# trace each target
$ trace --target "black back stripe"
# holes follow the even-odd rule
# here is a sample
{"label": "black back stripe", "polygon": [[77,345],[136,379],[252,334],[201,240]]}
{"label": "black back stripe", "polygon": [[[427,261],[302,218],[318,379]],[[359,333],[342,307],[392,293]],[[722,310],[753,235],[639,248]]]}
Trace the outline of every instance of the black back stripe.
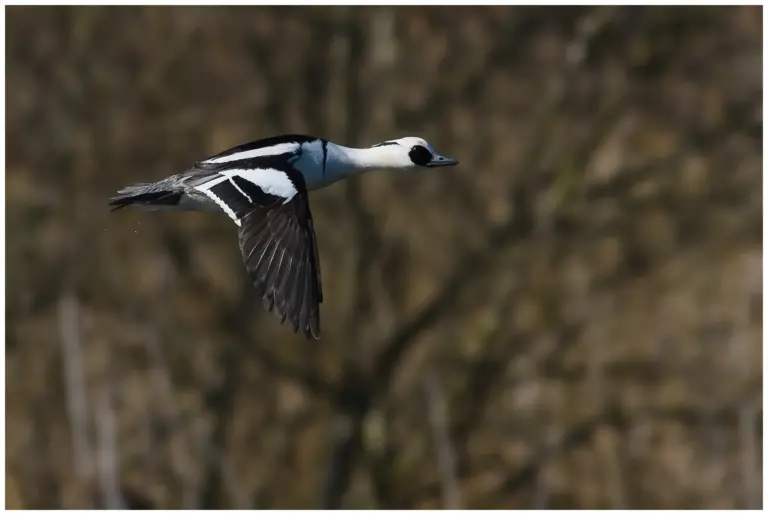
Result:
{"label": "black back stripe", "polygon": [[325,178],[327,162],[327,158],[328,154],[327,149],[328,141],[323,139],[322,144],[323,157],[322,172],[322,177]]}
{"label": "black back stripe", "polygon": [[380,143],[379,143],[372,146],[372,148],[375,147],[387,146],[392,145],[398,145],[398,143],[394,141],[388,141]]}
{"label": "black back stripe", "polygon": [[278,154],[233,160],[214,164],[217,171],[238,170],[253,170],[267,168],[272,168],[284,171],[289,167],[285,164],[297,153],[292,152]]}
{"label": "black back stripe", "polygon": [[314,141],[318,138],[309,136],[297,134],[287,134],[253,141],[231,148],[209,157],[202,161],[208,161],[221,158],[235,154],[287,143],[296,143],[301,144]]}

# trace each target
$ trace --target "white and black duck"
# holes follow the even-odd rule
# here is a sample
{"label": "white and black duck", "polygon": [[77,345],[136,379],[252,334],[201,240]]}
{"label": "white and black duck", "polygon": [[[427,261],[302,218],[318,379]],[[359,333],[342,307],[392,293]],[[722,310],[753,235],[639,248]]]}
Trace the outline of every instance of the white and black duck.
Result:
{"label": "white and black duck", "polygon": [[239,228],[239,245],[246,269],[267,311],[274,313],[281,323],[290,323],[296,333],[300,328],[307,338],[320,338],[319,305],[323,299],[318,251],[307,192],[325,187],[351,175],[373,170],[399,169],[404,170],[457,165],[458,161],[438,154],[425,140],[413,136],[383,142],[368,148],[350,148],[319,138],[302,135],[283,135],[250,142],[230,149],[198,162],[182,172],[152,183],[141,183],[121,189],[110,201],[115,210],[130,205],[149,210],[173,210],[224,211]]}

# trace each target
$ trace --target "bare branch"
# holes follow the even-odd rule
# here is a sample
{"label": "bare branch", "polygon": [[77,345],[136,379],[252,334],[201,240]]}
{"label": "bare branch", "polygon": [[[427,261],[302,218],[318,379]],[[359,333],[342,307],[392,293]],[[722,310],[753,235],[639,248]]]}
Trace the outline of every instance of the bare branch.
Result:
{"label": "bare branch", "polygon": [[443,509],[461,510],[461,498],[456,475],[456,458],[454,449],[451,442],[448,427],[448,418],[446,400],[442,394],[442,390],[438,376],[431,370],[427,370],[424,379],[425,394],[428,406],[429,421],[432,429],[438,468],[440,476],[443,496]]}
{"label": "bare branch", "polygon": [[125,505],[121,492],[119,481],[119,452],[117,446],[116,429],[112,404],[113,394],[112,375],[108,372],[105,376],[102,387],[97,395],[97,400],[95,418],[96,424],[98,469],[97,480],[103,504],[106,509],[123,509]]}
{"label": "bare branch", "polygon": [[59,302],[59,323],[67,400],[67,408],[72,435],[73,457],[75,473],[84,484],[88,483],[93,474],[93,459],[90,444],[89,419],[86,397],[85,373],[84,369],[81,342],[79,314],[79,300],[71,293],[61,295]]}
{"label": "bare branch", "polygon": [[[173,396],[173,385],[171,379],[170,372],[157,339],[157,335],[153,332],[144,339],[150,360],[154,363],[153,372],[154,390],[158,393],[166,428],[179,428],[181,424],[181,417]],[[182,506],[186,509],[195,509],[197,505],[197,496],[194,482],[187,478],[184,472],[191,469],[191,465],[188,452],[181,448],[172,439],[170,451],[172,470],[180,482],[182,491]],[[203,442],[196,442],[198,448],[202,448]]]}

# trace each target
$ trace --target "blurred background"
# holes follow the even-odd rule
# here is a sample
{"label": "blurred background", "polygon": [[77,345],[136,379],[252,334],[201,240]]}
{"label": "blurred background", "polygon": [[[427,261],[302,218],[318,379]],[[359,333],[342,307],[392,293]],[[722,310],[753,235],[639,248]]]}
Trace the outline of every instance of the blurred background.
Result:
{"label": "blurred background", "polygon": [[[275,508],[762,508],[762,193],[762,7],[631,8],[461,7],[14,7],[6,8],[7,392],[6,437],[7,507]],[[307,133],[356,147],[408,135],[422,136],[462,165],[424,173],[372,173],[311,194],[323,271],[322,340],[308,342],[265,314],[246,277],[234,226],[224,214],[108,212],[107,199],[123,185],[160,179],[225,148],[278,133]]]}

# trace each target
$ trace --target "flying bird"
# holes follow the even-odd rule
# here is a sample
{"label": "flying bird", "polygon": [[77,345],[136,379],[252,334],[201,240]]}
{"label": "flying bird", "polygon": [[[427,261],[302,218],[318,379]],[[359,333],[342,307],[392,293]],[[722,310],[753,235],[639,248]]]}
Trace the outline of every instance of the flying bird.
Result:
{"label": "flying bird", "polygon": [[438,154],[423,138],[407,137],[382,142],[367,148],[351,148],[312,136],[289,134],[257,140],[234,147],[197,162],[186,170],[153,183],[140,183],[120,189],[109,201],[113,211],[132,204],[143,210],[218,211],[227,214],[238,227],[239,246],[246,270],[267,311],[273,313],[282,324],[289,323],[295,332],[301,330],[307,339],[320,339],[319,305],[323,299],[318,249],[307,192],[323,188],[352,175],[368,171],[393,169],[410,170],[457,165],[459,161]]}

